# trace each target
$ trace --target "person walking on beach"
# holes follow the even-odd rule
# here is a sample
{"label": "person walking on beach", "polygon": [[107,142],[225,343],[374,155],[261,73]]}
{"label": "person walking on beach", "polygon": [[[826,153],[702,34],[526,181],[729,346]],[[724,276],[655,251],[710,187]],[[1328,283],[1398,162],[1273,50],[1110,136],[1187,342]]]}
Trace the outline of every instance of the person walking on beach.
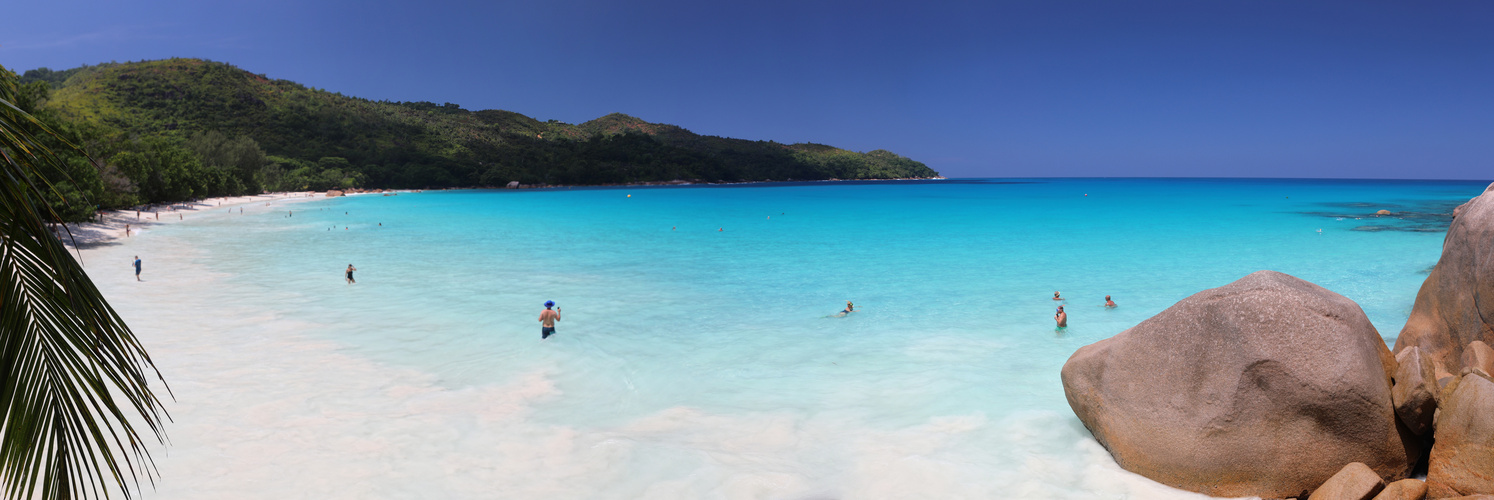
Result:
{"label": "person walking on beach", "polygon": [[1105,295],[1105,302],[1104,307],[1109,308],[1113,308],[1118,305],[1112,300],[1110,295]]}
{"label": "person walking on beach", "polygon": [[141,259],[136,255],[133,261],[133,266],[135,270],[135,276],[137,281],[141,281],[140,276],[142,264]]}
{"label": "person walking on beach", "polygon": [[1055,316],[1056,326],[1059,328],[1066,328],[1067,324],[1067,316],[1064,310],[1063,306],[1059,305],[1057,309]]}
{"label": "person walking on beach", "polygon": [[352,284],[356,283],[353,272],[357,269],[351,264],[349,264],[346,270],[346,281],[348,284]]}
{"label": "person walking on beach", "polygon": [[550,309],[556,305],[553,301],[546,301],[544,305],[546,309],[541,313],[538,319],[542,327],[542,341],[555,333],[555,321],[561,320],[560,308]]}

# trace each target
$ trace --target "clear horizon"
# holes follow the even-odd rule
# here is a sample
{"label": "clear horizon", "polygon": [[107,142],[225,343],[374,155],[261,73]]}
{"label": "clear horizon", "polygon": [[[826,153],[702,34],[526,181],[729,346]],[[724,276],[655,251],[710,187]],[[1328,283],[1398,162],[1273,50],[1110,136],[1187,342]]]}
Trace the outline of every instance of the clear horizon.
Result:
{"label": "clear horizon", "polygon": [[947,177],[1188,177],[1378,179],[1489,179],[1494,149],[1494,37],[1494,4],[1466,1],[1425,4],[1338,1],[1307,4],[1284,2],[1003,2],[990,5],[879,3],[857,4],[768,2],[745,5],[706,5],[669,1],[630,5],[577,1],[499,4],[316,1],[209,4],[171,0],[129,5],[79,0],[17,5],[15,18],[33,20],[0,33],[0,64],[19,72],[42,67],[60,70],[100,62],[193,57],[226,62],[255,73],[371,100],[453,102],[469,110],[500,109],[577,124],[615,111],[709,135],[790,143],[815,142],[859,151],[886,149],[925,163]]}

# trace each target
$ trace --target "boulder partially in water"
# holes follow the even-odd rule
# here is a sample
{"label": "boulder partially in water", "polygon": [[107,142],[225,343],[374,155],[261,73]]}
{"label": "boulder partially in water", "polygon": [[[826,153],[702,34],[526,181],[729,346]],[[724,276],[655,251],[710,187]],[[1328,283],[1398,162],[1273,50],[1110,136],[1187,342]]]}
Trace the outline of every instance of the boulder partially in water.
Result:
{"label": "boulder partially in water", "polygon": [[1494,246],[1488,242],[1494,241],[1494,183],[1484,193],[1457,208],[1444,241],[1441,258],[1422,285],[1408,320],[1398,337],[1394,351],[1398,353],[1410,346],[1419,346],[1423,355],[1444,366],[1452,373],[1461,372],[1463,348],[1475,340],[1494,344],[1494,278]]}
{"label": "boulder partially in water", "polygon": [[1259,271],[1223,287],[1198,292],[1121,334],[1078,349],[1061,370],[1067,400],[1080,419],[1123,468],[1175,487],[1216,496],[1281,498],[1307,495],[1351,462],[1361,462],[1386,481],[1406,478],[1420,455],[1417,442],[1397,421],[1390,388],[1397,363],[1361,309],[1350,299],[1300,279],[1273,271]]}

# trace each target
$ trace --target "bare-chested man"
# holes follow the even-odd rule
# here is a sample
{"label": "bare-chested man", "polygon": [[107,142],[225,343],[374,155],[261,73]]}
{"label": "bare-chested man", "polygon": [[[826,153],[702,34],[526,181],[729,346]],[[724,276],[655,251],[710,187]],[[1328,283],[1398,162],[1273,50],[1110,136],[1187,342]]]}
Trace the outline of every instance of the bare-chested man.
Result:
{"label": "bare-chested man", "polygon": [[552,301],[546,301],[544,305],[546,309],[540,314],[539,318],[542,328],[542,341],[555,333],[555,321],[561,320],[561,315],[558,308],[552,309],[556,304]]}
{"label": "bare-chested man", "polygon": [[1066,328],[1067,324],[1067,317],[1066,312],[1064,312],[1063,306],[1058,306],[1055,316],[1055,320],[1058,328]]}

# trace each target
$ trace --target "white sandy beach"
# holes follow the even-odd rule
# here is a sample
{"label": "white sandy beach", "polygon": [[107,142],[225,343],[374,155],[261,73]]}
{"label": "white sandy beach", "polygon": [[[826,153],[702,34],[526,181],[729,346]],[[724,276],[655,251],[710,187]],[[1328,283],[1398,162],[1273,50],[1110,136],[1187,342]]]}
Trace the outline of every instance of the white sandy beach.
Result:
{"label": "white sandy beach", "polygon": [[326,192],[283,192],[248,196],[210,198],[192,202],[184,202],[153,206],[154,210],[115,210],[99,212],[104,220],[97,222],[70,223],[65,225],[66,233],[58,228],[62,241],[70,247],[86,248],[118,239],[137,236],[159,225],[180,222],[197,215],[217,210],[239,209],[246,213],[279,210],[280,206],[324,198]]}

